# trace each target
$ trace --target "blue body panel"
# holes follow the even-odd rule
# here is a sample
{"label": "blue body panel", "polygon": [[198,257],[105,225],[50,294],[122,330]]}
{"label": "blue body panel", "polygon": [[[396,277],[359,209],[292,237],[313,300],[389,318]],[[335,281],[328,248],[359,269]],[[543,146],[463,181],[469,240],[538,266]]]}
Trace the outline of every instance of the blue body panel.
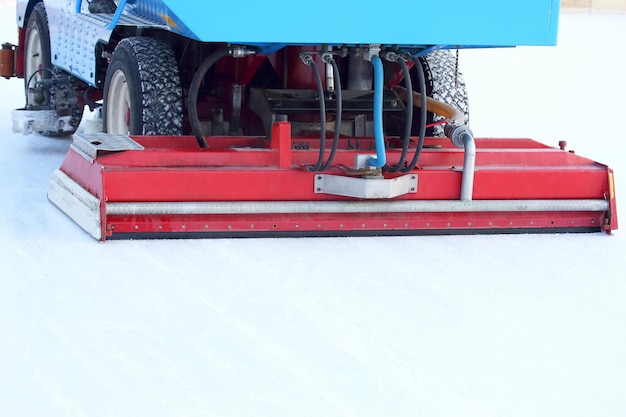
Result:
{"label": "blue body panel", "polygon": [[[96,43],[108,43],[114,28],[118,26],[151,27],[173,32],[200,41],[251,45],[259,47],[260,53],[271,53],[287,45],[339,45],[370,44],[397,45],[419,55],[434,49],[452,47],[487,47],[529,45],[555,45],[557,40],[560,0],[375,0],[320,0],[308,3],[279,0],[240,0],[235,3],[216,1],[195,2],[175,0],[117,0],[117,4],[124,4],[123,13],[112,15],[94,15],[89,13],[87,0],[43,0],[48,14],[53,64],[70,72],[90,84],[95,85]],[[29,11],[37,0],[17,0],[17,24],[24,27]]]}
{"label": "blue body panel", "polygon": [[[371,43],[409,45],[515,46],[520,45],[555,45],[557,37],[560,0],[388,0],[384,2],[369,0],[319,0],[313,3],[278,0],[240,0],[235,3],[219,1],[192,2],[176,0],[128,0],[124,13],[145,17],[170,26],[171,31],[205,42],[223,42],[261,45],[273,43],[282,44],[366,44]],[[18,0],[18,24],[24,24],[21,20],[27,1]],[[75,1],[51,2],[46,3],[62,3],[75,10]],[[87,1],[82,7],[84,13]]]}
{"label": "blue body panel", "polygon": [[277,0],[239,0],[236,4],[221,1],[205,2],[202,10],[192,3],[175,0],[151,0],[144,3],[162,3],[168,6],[171,10],[199,40],[249,44],[279,43],[284,44],[366,44],[370,43],[412,45],[514,46],[519,45],[552,45],[556,44],[560,0],[377,0],[320,0],[313,2],[300,2]]}

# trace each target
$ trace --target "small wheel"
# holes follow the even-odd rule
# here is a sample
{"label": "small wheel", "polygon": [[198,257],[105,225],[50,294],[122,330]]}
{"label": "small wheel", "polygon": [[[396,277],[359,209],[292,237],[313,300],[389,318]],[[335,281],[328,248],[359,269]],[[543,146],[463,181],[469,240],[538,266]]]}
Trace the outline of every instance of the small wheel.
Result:
{"label": "small wheel", "polygon": [[[465,82],[461,73],[457,71],[457,64],[456,59],[449,50],[438,50],[420,58],[426,79],[426,85],[428,96],[456,107],[464,114],[464,124],[469,126],[469,107],[468,96]],[[427,131],[427,136],[445,137],[443,126],[437,125]],[[427,124],[431,124],[443,120],[443,116],[431,113],[428,116]],[[413,81],[416,77],[412,77]]]}
{"label": "small wheel", "polygon": [[[50,41],[47,16],[44,3],[40,2],[35,5],[28,20],[25,36],[24,53],[24,69],[25,93],[28,101],[28,95],[29,87],[33,87],[38,81],[45,79],[49,79],[53,77],[51,60]],[[71,131],[64,130],[37,132],[43,135],[50,136],[58,136],[67,135],[73,133],[78,127],[82,118],[84,106],[73,104],[66,107],[60,111],[57,109],[59,116],[71,116],[70,122],[72,127]]]}
{"label": "small wheel", "polygon": [[138,37],[131,37],[123,40],[117,45],[106,73],[103,102],[103,115],[105,132],[117,134],[140,135],[164,135],[173,136],[182,134],[183,116],[183,107],[182,92],[176,58],[170,46],[157,39]]}

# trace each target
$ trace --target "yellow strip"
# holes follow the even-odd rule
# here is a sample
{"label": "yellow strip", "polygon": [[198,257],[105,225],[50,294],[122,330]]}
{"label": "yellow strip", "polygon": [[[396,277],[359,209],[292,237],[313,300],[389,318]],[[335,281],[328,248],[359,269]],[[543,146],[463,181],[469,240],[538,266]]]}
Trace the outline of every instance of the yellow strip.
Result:
{"label": "yellow strip", "polygon": [[161,13],[160,12],[160,17],[165,21],[167,25],[173,28],[177,28],[177,25],[175,21],[168,15]]}

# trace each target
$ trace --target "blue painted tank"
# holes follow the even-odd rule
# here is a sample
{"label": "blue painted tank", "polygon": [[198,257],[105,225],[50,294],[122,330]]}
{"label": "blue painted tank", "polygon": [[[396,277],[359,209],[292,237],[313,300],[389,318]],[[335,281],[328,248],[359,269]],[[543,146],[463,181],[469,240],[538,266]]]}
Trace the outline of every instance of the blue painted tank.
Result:
{"label": "blue painted tank", "polygon": [[277,0],[255,0],[189,2],[174,0],[130,0],[127,9],[141,15],[151,15],[170,25],[173,30],[202,41],[261,45],[270,44],[365,44],[372,43],[408,45],[460,45],[469,47],[486,46],[551,45],[556,44],[560,0],[390,0],[384,1],[362,0],[319,0],[312,2],[300,2]]}
{"label": "blue painted tank", "polygon": [[[51,42],[52,63],[91,85],[96,83],[96,56],[94,52],[98,44],[108,44],[115,27],[132,26],[144,28],[150,27],[173,32],[198,41],[258,46],[258,52],[268,54],[288,45],[350,45],[367,44],[396,45],[416,55],[426,54],[434,49],[464,47],[503,47],[523,45],[555,45],[557,38],[560,0],[319,0],[312,2],[273,0],[204,1],[200,2],[173,0],[116,0],[117,10],[116,15],[98,15],[90,13],[87,0],[43,0],[47,11]],[[17,0],[17,24],[24,27],[35,0]]]}

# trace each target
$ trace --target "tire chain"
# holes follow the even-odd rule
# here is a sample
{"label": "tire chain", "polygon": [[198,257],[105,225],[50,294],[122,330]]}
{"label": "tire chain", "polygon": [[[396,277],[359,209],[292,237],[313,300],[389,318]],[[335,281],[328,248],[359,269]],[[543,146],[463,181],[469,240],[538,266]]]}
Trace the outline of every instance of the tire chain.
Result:
{"label": "tire chain", "polygon": [[[431,53],[422,58],[427,76],[428,82],[432,83],[432,89],[429,95],[435,99],[457,107],[464,115],[464,124],[469,126],[469,105],[467,91],[465,82],[461,73],[457,71],[457,62],[454,56],[447,50],[438,50]],[[437,137],[445,137],[443,125],[435,125],[431,131],[431,135]],[[443,116],[435,114],[433,118],[434,123],[444,120]]]}
{"label": "tire chain", "polygon": [[139,65],[138,69],[143,97],[143,135],[182,135],[183,106],[182,93],[176,58],[171,48],[165,43],[157,39],[145,38],[130,38],[123,40],[131,43],[133,52]]}

